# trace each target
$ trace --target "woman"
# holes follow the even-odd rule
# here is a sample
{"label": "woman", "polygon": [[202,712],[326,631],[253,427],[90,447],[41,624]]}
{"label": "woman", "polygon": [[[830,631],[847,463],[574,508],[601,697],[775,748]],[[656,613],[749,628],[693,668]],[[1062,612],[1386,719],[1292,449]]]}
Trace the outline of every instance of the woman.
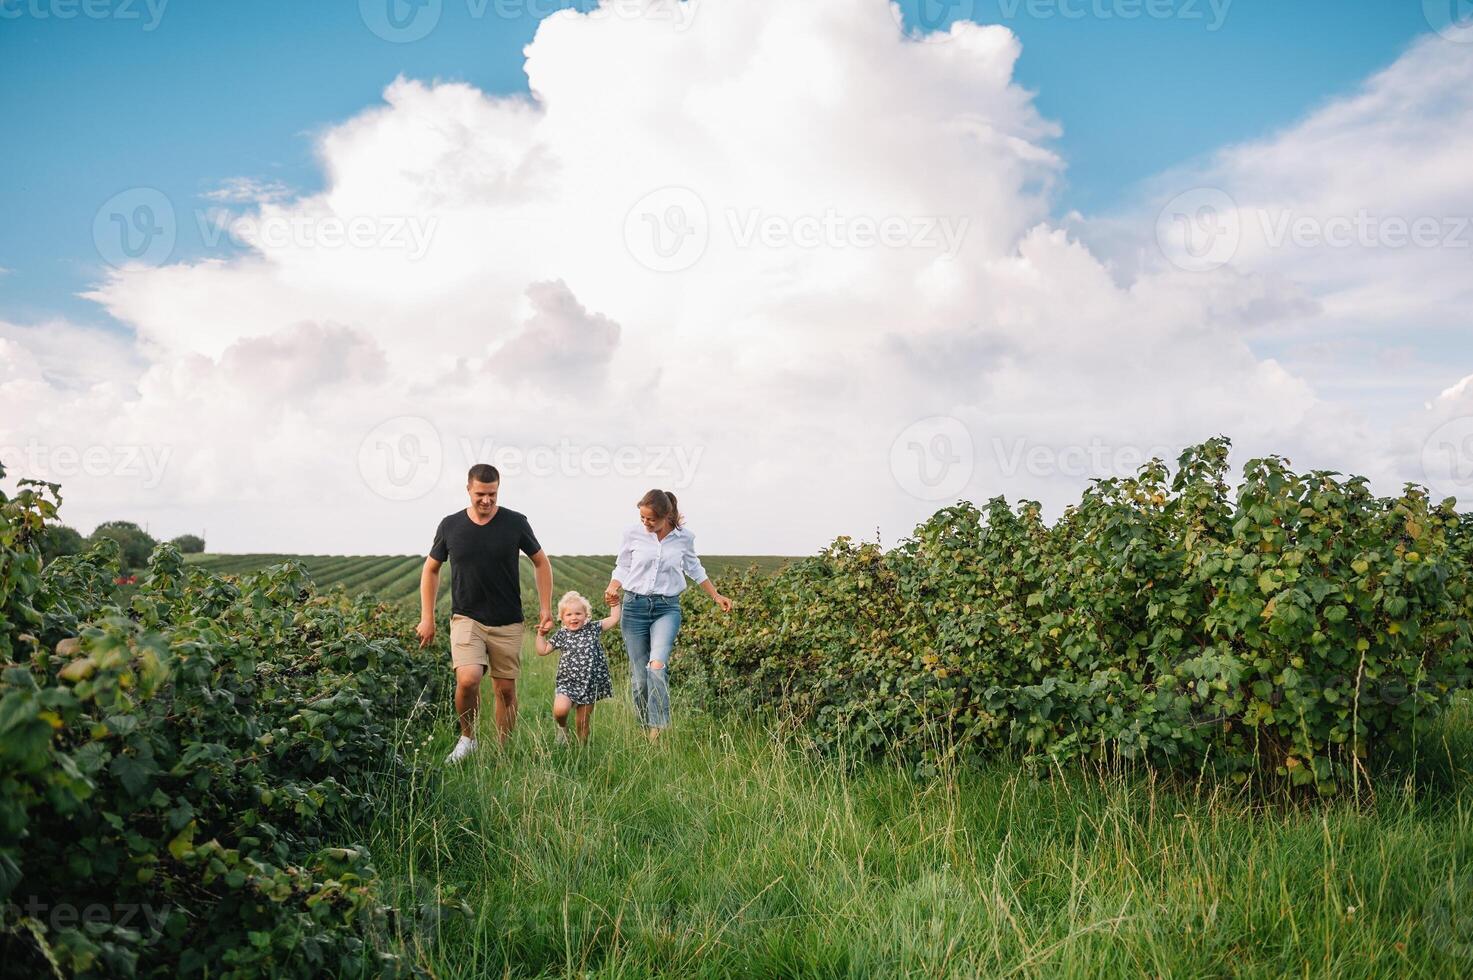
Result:
{"label": "woman", "polygon": [[637,504],[641,523],[626,530],[604,598],[611,605],[619,601],[620,588],[625,591],[621,631],[629,657],[631,694],[637,718],[647,728],[650,741],[655,742],[670,720],[667,667],[681,622],[680,594],[686,587],[686,575],[699,586],[727,613],[733,604],[714,587],[695,553],[693,534],[684,527],[674,494],[656,489],[645,494]]}

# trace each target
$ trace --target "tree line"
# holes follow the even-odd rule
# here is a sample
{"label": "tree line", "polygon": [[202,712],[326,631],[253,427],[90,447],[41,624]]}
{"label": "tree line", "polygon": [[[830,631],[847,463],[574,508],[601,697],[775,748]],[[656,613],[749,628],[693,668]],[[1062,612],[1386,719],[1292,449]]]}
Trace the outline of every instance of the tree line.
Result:
{"label": "tree line", "polygon": [[[102,540],[113,540],[118,544],[121,556],[122,575],[128,576],[145,568],[154,550],[160,542],[134,522],[118,520],[100,523],[89,536],[84,536],[75,529],[64,525],[49,525],[41,535],[39,543],[43,562],[49,562],[61,556],[83,553]],[[184,534],[169,541],[182,554],[205,552],[205,542],[202,537],[192,534]]]}

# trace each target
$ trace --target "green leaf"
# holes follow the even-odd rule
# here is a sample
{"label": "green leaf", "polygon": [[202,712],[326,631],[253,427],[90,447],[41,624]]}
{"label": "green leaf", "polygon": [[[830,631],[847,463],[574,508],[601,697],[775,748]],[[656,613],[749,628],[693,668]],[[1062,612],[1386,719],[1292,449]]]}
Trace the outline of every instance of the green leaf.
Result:
{"label": "green leaf", "polygon": [[111,761],[110,770],[134,798],[146,795],[150,780],[160,772],[152,759],[134,757],[127,755],[118,755]]}
{"label": "green leaf", "polygon": [[177,860],[183,860],[184,856],[193,851],[193,839],[197,830],[197,821],[192,821],[169,842],[168,847],[169,853]]}

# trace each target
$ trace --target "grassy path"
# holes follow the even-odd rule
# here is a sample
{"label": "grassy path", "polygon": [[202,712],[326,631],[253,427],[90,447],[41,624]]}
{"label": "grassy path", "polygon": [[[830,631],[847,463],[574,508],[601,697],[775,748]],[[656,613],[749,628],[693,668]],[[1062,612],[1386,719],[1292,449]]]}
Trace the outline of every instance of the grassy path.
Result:
{"label": "grassy path", "polygon": [[[487,747],[467,766],[448,772],[439,763],[453,736],[449,724],[421,753],[420,777],[388,797],[368,840],[382,872],[425,907],[410,935],[436,977],[595,975],[608,977],[779,976],[1460,976],[1473,971],[1473,742],[1467,709],[1428,759],[1445,770],[1430,790],[1383,785],[1373,806],[1257,811],[1227,798],[1173,793],[1144,777],[1106,778],[1075,774],[1038,782],[1004,764],[924,782],[880,764],[850,774],[807,757],[748,723],[729,730],[677,703],[676,727],[657,748],[643,743],[624,699],[602,703],[594,718],[594,744],[582,751],[555,746],[549,708],[553,662],[530,653],[525,652],[521,724],[507,751]],[[470,916],[432,914],[437,897],[464,899]]]}

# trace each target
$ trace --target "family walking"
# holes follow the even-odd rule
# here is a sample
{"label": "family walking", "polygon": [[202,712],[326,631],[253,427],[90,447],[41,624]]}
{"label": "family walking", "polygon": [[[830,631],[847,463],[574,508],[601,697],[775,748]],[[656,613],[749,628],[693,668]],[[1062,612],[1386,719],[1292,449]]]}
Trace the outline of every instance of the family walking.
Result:
{"label": "family walking", "polygon": [[458,762],[477,749],[475,730],[484,675],[492,675],[495,723],[502,742],[515,727],[524,624],[520,596],[519,554],[527,554],[533,566],[540,611],[534,647],[540,656],[559,651],[553,710],[560,742],[567,741],[567,720],[572,713],[579,740],[587,741],[594,704],[613,695],[610,671],[599,635],[619,624],[629,659],[630,691],[635,713],[653,743],[670,723],[668,664],[681,623],[680,595],[689,577],[727,613],[733,604],[710,581],[695,551],[693,534],[684,526],[674,494],[651,489],[638,501],[639,523],[625,531],[604,599],[612,613],[596,620],[589,600],[571,591],[558,601],[556,625],[551,611],[552,567],[524,515],[497,505],[501,477],[494,466],[479,463],[468,472],[469,506],[441,520],[421,576],[421,618],[416,630],[422,648],[433,642],[436,631],[434,609],[442,564],[451,561],[450,649],[456,680],[454,701],[462,734],[446,761]]}

